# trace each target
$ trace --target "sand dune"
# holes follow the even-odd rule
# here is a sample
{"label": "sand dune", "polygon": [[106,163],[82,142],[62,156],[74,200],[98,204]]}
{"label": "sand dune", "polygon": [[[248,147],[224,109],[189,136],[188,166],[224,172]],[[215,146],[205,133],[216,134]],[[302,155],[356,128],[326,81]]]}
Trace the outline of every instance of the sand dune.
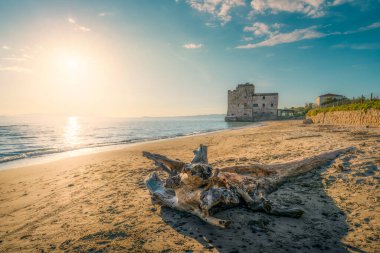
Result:
{"label": "sand dune", "polygon": [[[147,252],[197,252],[201,251],[224,252],[380,252],[380,187],[380,129],[342,126],[304,125],[299,121],[265,123],[262,127],[240,129],[141,144],[122,149],[66,159],[50,163],[15,169],[0,172],[0,252],[52,252],[56,251],[85,252]],[[268,197],[285,205],[298,206],[305,210],[304,216],[299,219],[276,217],[239,208],[223,211],[215,216],[234,220],[230,228],[225,230],[213,227],[190,215],[152,204],[143,182],[144,178],[156,169],[140,154],[144,150],[187,161],[191,160],[191,151],[201,143],[209,146],[209,160],[213,167],[244,164],[252,162],[269,163],[281,162],[317,154],[326,151],[355,145],[358,150],[340,157],[330,164],[292,180]]]}

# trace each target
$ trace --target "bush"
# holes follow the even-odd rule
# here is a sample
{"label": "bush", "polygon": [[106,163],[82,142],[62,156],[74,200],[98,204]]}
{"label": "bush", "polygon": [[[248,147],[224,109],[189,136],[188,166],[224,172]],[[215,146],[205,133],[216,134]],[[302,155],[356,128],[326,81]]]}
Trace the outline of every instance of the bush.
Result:
{"label": "bush", "polygon": [[325,112],[342,111],[350,111],[359,110],[366,111],[369,109],[379,109],[380,111],[380,101],[378,100],[376,101],[367,101],[363,103],[356,103],[338,106],[334,107],[318,108],[310,110],[307,114],[309,116],[314,116],[318,114],[319,113]]}

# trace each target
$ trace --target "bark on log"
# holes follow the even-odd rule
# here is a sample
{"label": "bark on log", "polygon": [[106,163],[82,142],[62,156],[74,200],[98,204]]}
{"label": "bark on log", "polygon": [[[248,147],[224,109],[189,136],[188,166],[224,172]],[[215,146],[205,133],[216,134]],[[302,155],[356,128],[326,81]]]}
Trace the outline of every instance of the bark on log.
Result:
{"label": "bark on log", "polygon": [[[158,154],[154,154],[144,151],[143,154],[143,156],[149,159],[154,161],[159,167],[164,168],[162,169],[170,174],[177,175],[182,169],[185,164],[184,162],[179,161],[170,159],[162,155]],[[165,167],[165,168],[162,166],[163,164]]]}

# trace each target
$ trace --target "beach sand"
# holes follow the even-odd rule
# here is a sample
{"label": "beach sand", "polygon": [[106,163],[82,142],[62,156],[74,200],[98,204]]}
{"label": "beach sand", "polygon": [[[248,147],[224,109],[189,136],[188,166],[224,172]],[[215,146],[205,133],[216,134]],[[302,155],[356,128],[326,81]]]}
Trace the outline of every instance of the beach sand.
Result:
{"label": "beach sand", "polygon": [[[224,131],[207,134],[140,144],[117,150],[63,159],[58,161],[0,172],[0,252],[147,252],[307,252],[380,252],[380,129],[360,127],[305,125],[298,121],[279,122],[267,122],[264,126]],[[239,164],[284,162],[321,153],[326,151],[355,145],[358,150],[340,157],[323,167],[291,180],[268,197],[283,204],[304,209],[306,213],[299,219],[277,217],[250,211],[242,207],[219,212],[216,217],[234,220],[229,229],[212,227],[191,215],[152,204],[149,194],[144,185],[144,178],[156,169],[151,162],[142,157],[143,150],[187,161],[191,160],[193,150],[201,143],[209,146],[209,161],[215,167]]]}

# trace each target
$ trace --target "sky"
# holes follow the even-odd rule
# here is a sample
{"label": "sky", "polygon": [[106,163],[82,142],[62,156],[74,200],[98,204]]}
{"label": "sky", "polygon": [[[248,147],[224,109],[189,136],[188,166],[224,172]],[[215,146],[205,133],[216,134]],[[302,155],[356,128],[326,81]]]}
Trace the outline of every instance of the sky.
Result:
{"label": "sky", "polygon": [[95,0],[53,1],[1,0],[0,5],[0,115],[29,114],[56,114],[122,117],[194,115],[227,113],[227,90],[236,88],[236,84],[250,82],[255,84],[257,92],[279,92],[279,107],[303,106],[307,102],[313,102],[317,96],[326,93],[336,93],[350,97],[373,93],[380,94],[380,0],[156,0],[101,1]]}

